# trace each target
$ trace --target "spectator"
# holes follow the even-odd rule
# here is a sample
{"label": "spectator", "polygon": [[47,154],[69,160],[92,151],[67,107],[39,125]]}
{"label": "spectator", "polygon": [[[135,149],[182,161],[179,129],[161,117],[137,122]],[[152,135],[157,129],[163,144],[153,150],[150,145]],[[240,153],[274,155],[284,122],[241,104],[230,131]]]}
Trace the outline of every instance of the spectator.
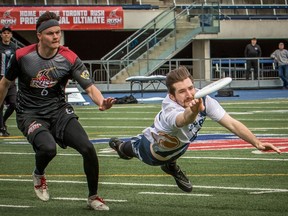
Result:
{"label": "spectator", "polygon": [[[246,45],[244,53],[244,56],[247,58],[258,58],[262,56],[262,52],[260,47],[257,43],[257,39],[256,38],[252,38],[251,41],[251,43]],[[247,62],[246,76],[246,80],[250,80],[249,79],[250,72],[252,74],[251,71],[252,67],[254,70],[254,79],[257,80],[258,78],[258,59],[247,59],[246,64]],[[251,80],[252,78],[252,76],[251,75]]]}
{"label": "spectator", "polygon": [[279,76],[283,82],[283,89],[288,89],[288,52],[285,48],[284,50],[284,43],[282,42],[281,41],[278,45],[278,49],[277,49],[271,54],[271,58],[273,58],[277,64]]}
{"label": "spectator", "polygon": [[[2,77],[6,75],[7,69],[10,64],[10,61],[13,55],[15,55],[16,48],[15,44],[11,42],[11,39],[13,35],[10,27],[3,27],[1,31],[1,40],[2,38],[0,45],[0,68],[1,72],[0,79],[2,79]],[[1,105],[0,110],[0,135],[4,136],[8,136],[10,135],[7,129],[6,120],[11,116],[15,109],[16,103],[16,96],[17,90],[16,86],[15,81],[13,81],[10,86],[8,90],[8,92],[4,100],[5,104],[6,104],[7,108],[4,114],[3,116],[3,114],[4,104]]]}

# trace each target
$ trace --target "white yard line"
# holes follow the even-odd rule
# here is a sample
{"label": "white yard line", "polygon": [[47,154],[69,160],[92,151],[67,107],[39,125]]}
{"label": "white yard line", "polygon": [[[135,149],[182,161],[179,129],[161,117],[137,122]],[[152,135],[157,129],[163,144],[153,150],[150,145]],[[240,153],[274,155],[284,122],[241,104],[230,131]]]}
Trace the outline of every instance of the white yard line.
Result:
{"label": "white yard line", "polygon": [[[83,198],[69,197],[55,197],[51,198],[54,200],[58,200],[73,201],[87,201],[87,198]],[[108,199],[104,199],[104,201],[109,202],[127,202],[127,200],[122,200]]]}
{"label": "white yard line", "polygon": [[[233,187],[213,186],[193,185],[194,188],[207,189],[229,190],[248,191],[254,191],[248,193],[252,194],[271,193],[273,193],[283,192],[288,193],[288,189],[270,188],[258,188],[238,187]],[[175,184],[165,184],[139,183],[109,182],[100,182],[98,183],[104,185],[125,186],[133,186],[158,187],[156,188],[163,187],[177,187],[177,185]],[[65,181],[53,180],[49,180],[47,181],[52,183],[79,184],[85,184],[88,182],[84,181]],[[12,179],[0,178],[0,181],[13,182],[32,182],[32,180],[30,179]],[[70,198],[61,198],[64,199],[68,199]],[[165,193],[163,192],[158,192],[161,193]],[[74,198],[72,198],[69,199],[73,199]]]}
{"label": "white yard line", "polygon": [[[288,159],[282,158],[241,158],[231,157],[233,158],[225,157],[204,157],[186,156],[182,156],[181,159],[207,159],[212,160],[210,159],[219,160],[237,160],[256,161],[288,161]],[[0,152],[0,155],[34,155],[34,153],[16,152]],[[75,153],[59,153],[58,156],[82,156],[79,154]],[[98,156],[103,157],[115,157],[118,155],[114,154],[112,155],[102,154],[98,154]]]}
{"label": "white yard line", "polygon": [[174,193],[158,192],[140,192],[137,194],[153,195],[161,195],[176,196],[201,196],[199,197],[203,196],[204,197],[212,196],[214,195],[208,194],[204,194],[188,193]]}
{"label": "white yard line", "polygon": [[13,208],[30,208],[35,206],[31,206],[17,205],[6,205],[0,204],[0,207]]}
{"label": "white yard line", "polygon": [[183,156],[180,158],[187,159],[207,159],[212,160],[210,159],[219,160],[238,160],[255,161],[288,161],[288,159],[280,158],[241,158],[231,157],[233,158],[225,157],[197,157]]}

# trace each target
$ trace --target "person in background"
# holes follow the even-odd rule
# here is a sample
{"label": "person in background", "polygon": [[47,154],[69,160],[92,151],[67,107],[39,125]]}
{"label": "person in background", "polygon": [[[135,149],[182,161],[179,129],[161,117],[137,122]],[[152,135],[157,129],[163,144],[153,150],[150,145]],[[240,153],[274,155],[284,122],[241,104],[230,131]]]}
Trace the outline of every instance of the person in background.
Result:
{"label": "person in background", "polygon": [[[257,40],[256,38],[252,38],[251,41],[251,43],[246,45],[244,53],[244,56],[247,58],[258,58],[262,56],[262,54],[261,47],[257,44]],[[257,80],[258,78],[258,59],[247,59],[246,61],[247,65],[246,74],[246,80],[249,80],[249,78],[251,71],[252,67],[254,70],[254,79]],[[252,75],[251,78],[252,80]]]}
{"label": "person in background", "polygon": [[[13,37],[12,30],[10,27],[6,27],[4,26],[1,31],[1,40],[2,38],[0,45],[0,68],[1,72],[0,79],[5,75],[10,64],[10,61],[13,55],[15,55],[16,48],[15,44],[11,41],[12,35]],[[10,135],[7,129],[6,120],[11,116],[15,109],[16,103],[16,98],[17,88],[15,82],[16,81],[13,81],[10,86],[8,90],[8,92],[4,100],[5,104],[7,108],[3,116],[3,112],[4,108],[4,104],[1,105],[0,110],[0,134],[3,136],[8,136]]]}
{"label": "person in background", "polygon": [[273,150],[280,153],[280,150],[271,143],[262,143],[244,124],[230,116],[216,100],[208,96],[198,99],[194,99],[194,95],[198,91],[194,86],[193,79],[186,67],[182,66],[169,72],[166,77],[166,84],[168,89],[168,93],[162,103],[162,109],[156,116],[152,125],[143,130],[143,133],[125,142],[115,137],[111,138],[108,145],[117,152],[120,158],[128,160],[134,157],[151,166],[160,166],[163,172],[173,176],[176,183],[181,190],[188,192],[192,192],[192,185],[189,179],[177,164],[177,160],[185,153],[189,146],[197,137],[198,133],[204,125],[206,116],[217,122],[224,127],[240,138],[249,143],[259,150]]}
{"label": "person in background", "polygon": [[279,76],[282,81],[283,81],[283,89],[288,89],[288,52],[284,47],[284,43],[282,42],[281,41],[278,45],[278,49],[277,49],[272,53],[270,57],[274,59],[277,65],[278,69]]}
{"label": "person in background", "polygon": [[[18,127],[31,144],[35,152],[35,169],[33,170],[32,177],[34,185],[34,190],[38,198],[44,201],[48,201],[50,197],[46,180],[45,170],[52,159],[56,156],[57,150],[57,144],[64,149],[69,146],[79,152],[83,159],[83,166],[86,177],[89,192],[88,195],[87,203],[90,208],[96,210],[109,210],[109,208],[105,203],[98,195],[98,189],[99,167],[98,158],[94,147],[82,126],[79,122],[73,108],[65,99],[65,88],[69,79],[73,79],[77,81],[81,87],[85,90],[94,103],[98,105],[100,112],[111,108],[116,99],[112,98],[104,98],[102,94],[94,84],[86,67],[77,55],[66,47],[60,45],[61,35],[61,29],[59,23],[59,18],[54,12],[45,12],[38,19],[36,25],[36,33],[39,42],[17,50],[11,61],[11,66],[0,82],[0,104],[2,104],[11,82],[18,78],[18,87],[16,109],[16,118]],[[63,169],[68,165],[63,161]]]}

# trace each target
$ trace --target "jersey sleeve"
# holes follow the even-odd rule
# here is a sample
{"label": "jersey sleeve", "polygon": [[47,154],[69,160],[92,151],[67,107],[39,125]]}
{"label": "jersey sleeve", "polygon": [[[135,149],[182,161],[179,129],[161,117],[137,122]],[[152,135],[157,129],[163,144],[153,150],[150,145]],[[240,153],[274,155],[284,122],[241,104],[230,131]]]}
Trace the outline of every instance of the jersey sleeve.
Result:
{"label": "jersey sleeve", "polygon": [[86,67],[81,60],[77,57],[77,58],[73,65],[71,71],[72,69],[72,78],[75,79],[84,90],[93,84],[93,82],[91,78],[90,74]]}
{"label": "jersey sleeve", "polygon": [[183,112],[178,110],[177,109],[172,107],[168,107],[165,111],[165,114],[166,120],[168,124],[169,126],[170,124],[173,128],[177,128],[176,123],[176,118],[178,114],[179,116],[179,113]]}
{"label": "jersey sleeve", "polygon": [[213,120],[217,122],[221,120],[225,114],[226,112],[222,106],[218,103],[218,101],[214,99],[209,96],[206,96],[205,103],[207,116],[211,118]]}
{"label": "jersey sleeve", "polygon": [[[178,128],[176,124],[176,118],[180,113],[184,112],[185,109],[181,106],[171,100],[172,99],[166,99],[165,102],[162,103],[163,116],[165,119],[166,124],[167,122],[167,127],[171,127],[171,129],[176,129]],[[168,102],[166,101],[168,100]]]}

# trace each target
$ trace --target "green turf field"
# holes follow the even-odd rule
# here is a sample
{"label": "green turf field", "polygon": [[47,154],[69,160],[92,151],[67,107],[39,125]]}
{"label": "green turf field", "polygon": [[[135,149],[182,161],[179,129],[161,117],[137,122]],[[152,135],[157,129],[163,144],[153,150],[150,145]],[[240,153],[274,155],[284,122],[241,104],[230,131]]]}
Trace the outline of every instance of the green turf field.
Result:
{"label": "green turf field", "polygon": [[[107,201],[110,211],[106,212],[91,211],[86,208],[87,189],[86,182],[82,167],[82,158],[71,148],[64,150],[59,147],[58,154],[49,165],[46,171],[51,200],[47,202],[43,202],[37,199],[34,193],[31,175],[34,165],[34,154],[32,148],[15,126],[15,115],[8,121],[9,131],[12,136],[8,138],[0,138],[0,216],[12,215],[45,216],[60,215],[112,215],[119,216],[186,215],[204,216],[227,215],[279,216],[288,215],[288,154],[253,154],[251,148],[246,149],[187,151],[184,156],[177,162],[189,177],[194,186],[193,193],[185,193],[178,189],[173,178],[163,173],[159,167],[153,167],[146,165],[135,159],[129,161],[118,159],[116,154],[109,148],[107,143],[94,144],[98,153],[100,165],[100,172],[99,195]],[[103,112],[98,111],[96,106],[75,106],[76,111],[91,140],[109,138],[113,136],[127,137],[136,135],[152,123],[155,115],[160,110],[160,104],[138,104],[134,105],[116,105],[110,110]],[[244,123],[257,135],[270,135],[277,138],[288,139],[288,99],[276,100],[222,102],[223,107],[233,116]],[[226,134],[229,132],[222,128],[218,124],[207,119],[200,134]]]}

